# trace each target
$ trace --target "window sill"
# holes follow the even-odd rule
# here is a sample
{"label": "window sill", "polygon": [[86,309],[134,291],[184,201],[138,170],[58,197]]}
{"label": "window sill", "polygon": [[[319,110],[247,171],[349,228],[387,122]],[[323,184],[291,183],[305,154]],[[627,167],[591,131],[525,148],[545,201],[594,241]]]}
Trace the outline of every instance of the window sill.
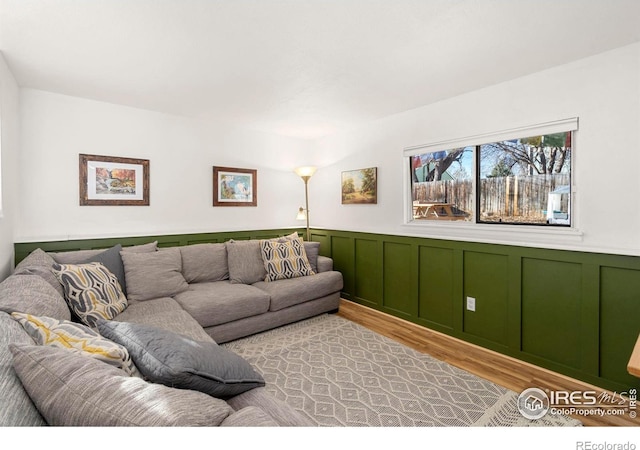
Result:
{"label": "window sill", "polygon": [[405,230],[411,230],[411,234],[414,234],[425,237],[471,241],[511,245],[532,246],[552,246],[556,248],[579,243],[583,241],[583,232],[573,227],[542,227],[533,225],[481,224],[469,222],[452,222],[412,221],[404,224]]}

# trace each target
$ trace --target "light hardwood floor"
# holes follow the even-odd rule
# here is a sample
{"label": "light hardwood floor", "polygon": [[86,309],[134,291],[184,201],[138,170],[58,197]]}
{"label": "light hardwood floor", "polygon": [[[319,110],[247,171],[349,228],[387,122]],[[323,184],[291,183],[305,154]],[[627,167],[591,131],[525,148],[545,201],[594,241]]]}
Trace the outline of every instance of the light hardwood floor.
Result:
{"label": "light hardwood floor", "polygon": [[[518,393],[530,387],[559,391],[563,390],[576,391],[594,390],[601,393],[606,390],[498,353],[426,328],[359,304],[342,299],[338,315],[359,324],[380,334],[388,337],[416,350],[430,355]],[[623,416],[607,416],[575,417],[586,426],[640,426],[640,419],[631,419],[627,413]]]}

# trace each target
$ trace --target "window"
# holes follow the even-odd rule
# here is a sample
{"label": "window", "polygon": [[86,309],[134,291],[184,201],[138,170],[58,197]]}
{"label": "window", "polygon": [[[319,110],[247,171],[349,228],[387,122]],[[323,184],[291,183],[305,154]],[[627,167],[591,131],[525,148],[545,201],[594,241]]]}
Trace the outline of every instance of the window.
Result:
{"label": "window", "polygon": [[474,172],[473,161],[473,146],[420,154],[410,157],[412,178],[413,218],[417,220],[461,220],[468,221],[473,219],[473,176]]}
{"label": "window", "polygon": [[573,133],[577,128],[577,118],[558,122],[407,149],[405,155],[410,169],[409,222],[446,221],[521,225],[558,226],[570,227],[572,223],[571,205],[572,195],[572,182],[571,178]]}

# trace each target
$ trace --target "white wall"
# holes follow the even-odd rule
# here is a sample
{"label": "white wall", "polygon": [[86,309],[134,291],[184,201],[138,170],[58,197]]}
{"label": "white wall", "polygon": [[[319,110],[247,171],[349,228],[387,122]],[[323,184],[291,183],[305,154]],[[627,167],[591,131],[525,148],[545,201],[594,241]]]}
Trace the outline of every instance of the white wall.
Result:
{"label": "white wall", "polygon": [[[349,132],[325,138],[316,143],[314,163],[320,168],[309,184],[314,205],[313,226],[333,229],[434,237],[638,255],[640,248],[640,43],[609,52],[383,119]],[[404,225],[404,181],[403,148],[579,116],[579,127],[574,148],[575,162],[574,176],[577,192],[574,205],[576,231],[543,230],[532,233],[526,228],[473,224],[469,226],[453,224]],[[341,205],[340,194],[341,171],[378,166],[378,205]]]}
{"label": "white wall", "polygon": [[19,104],[19,90],[16,82],[4,59],[0,52],[0,127],[1,149],[0,162],[2,173],[2,217],[0,217],[0,280],[8,276],[13,267],[14,253],[14,226],[16,219],[18,202],[17,198],[18,184],[19,124],[18,112]]}
{"label": "white wall", "polygon": [[[20,241],[129,235],[165,234],[223,230],[291,227],[303,225],[294,220],[295,210],[304,203],[304,185],[290,170],[299,165],[314,164],[320,167],[310,182],[311,225],[323,228],[430,237],[640,255],[640,184],[637,177],[640,163],[640,44],[636,44],[379,120],[349,132],[310,142],[248,131],[230,130],[185,118],[27,89],[20,90],[21,135],[19,202],[21,206],[15,228],[15,241]],[[437,224],[430,226],[405,226],[403,148],[572,117],[580,118],[574,151],[576,192],[574,206],[576,231],[549,229],[527,232],[527,228],[484,225]],[[151,207],[80,207],[78,203],[78,153],[145,158],[151,159]],[[258,208],[212,208],[212,165],[258,168]],[[378,205],[340,205],[341,171],[378,166]]]}
{"label": "white wall", "polygon": [[[20,209],[15,238],[18,242],[59,239],[203,232],[301,226],[294,216],[304,199],[304,184],[293,172],[293,168],[306,162],[308,142],[249,131],[231,130],[185,118],[29,89],[22,89],[20,97],[21,139],[20,183],[19,190]],[[78,156],[81,153],[150,159],[150,206],[79,206]],[[258,207],[212,207],[212,169],[213,165],[258,169]]]}

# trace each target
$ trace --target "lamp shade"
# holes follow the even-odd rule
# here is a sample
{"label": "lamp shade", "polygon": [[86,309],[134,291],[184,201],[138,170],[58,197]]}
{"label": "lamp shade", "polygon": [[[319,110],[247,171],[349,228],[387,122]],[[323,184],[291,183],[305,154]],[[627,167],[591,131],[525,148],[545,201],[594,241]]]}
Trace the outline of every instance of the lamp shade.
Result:
{"label": "lamp shade", "polygon": [[317,168],[313,166],[302,166],[304,167],[299,167],[294,170],[297,175],[301,177],[311,177],[315,172]]}
{"label": "lamp shade", "polygon": [[306,211],[304,208],[300,207],[296,216],[296,220],[306,220],[307,216]]}

